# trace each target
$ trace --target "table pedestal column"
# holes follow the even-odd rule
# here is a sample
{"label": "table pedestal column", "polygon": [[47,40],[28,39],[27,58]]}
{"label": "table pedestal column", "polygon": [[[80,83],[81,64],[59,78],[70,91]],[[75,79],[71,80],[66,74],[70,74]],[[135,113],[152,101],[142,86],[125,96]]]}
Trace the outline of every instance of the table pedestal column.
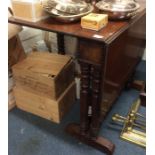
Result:
{"label": "table pedestal column", "polygon": [[[81,83],[80,102],[80,124],[73,123],[69,124],[66,128],[66,132],[67,132],[74,137],[78,139],[82,142],[95,148],[107,154],[108,155],[112,155],[115,147],[113,143],[110,141],[102,137],[98,137],[97,134],[99,130],[100,124],[99,126],[100,110],[100,98],[101,76],[101,72],[100,67],[93,66],[90,64],[84,62],[80,62],[81,68]],[[91,116],[88,116],[88,109],[90,105],[92,108],[92,112]],[[91,70],[92,67],[92,72]]]}
{"label": "table pedestal column", "polygon": [[64,56],[65,52],[65,47],[64,38],[64,34],[61,34],[57,33],[57,38],[58,52],[59,54],[63,54]]}
{"label": "table pedestal column", "polygon": [[88,104],[89,100],[89,95],[90,79],[90,65],[86,63],[82,62],[80,62],[81,68],[81,83],[80,98],[80,128],[81,134],[84,134],[85,135],[89,129],[89,123],[88,112],[89,102]]}

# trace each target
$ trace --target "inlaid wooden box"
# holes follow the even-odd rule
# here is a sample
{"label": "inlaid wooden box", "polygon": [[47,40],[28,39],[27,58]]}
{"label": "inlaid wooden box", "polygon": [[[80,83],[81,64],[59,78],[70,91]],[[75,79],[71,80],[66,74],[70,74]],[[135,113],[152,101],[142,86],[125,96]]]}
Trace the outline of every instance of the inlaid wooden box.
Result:
{"label": "inlaid wooden box", "polygon": [[106,26],[108,22],[108,15],[106,14],[99,14],[95,13],[91,13],[81,18],[81,27],[84,28],[98,31],[99,30]]}
{"label": "inlaid wooden box", "polygon": [[12,7],[14,15],[14,17],[20,19],[29,21],[34,22],[35,22],[48,17],[47,13],[43,10],[42,1],[40,0],[11,0]]}
{"label": "inlaid wooden box", "polygon": [[18,108],[36,115],[54,122],[59,124],[62,119],[68,112],[71,108],[71,107],[75,102],[76,95],[76,91],[75,82],[72,82],[67,88],[61,95],[57,100],[53,100],[40,95],[35,94],[25,90],[19,87],[14,87],[13,91],[15,96],[16,104]]}
{"label": "inlaid wooden box", "polygon": [[61,93],[65,91],[65,90],[74,79],[74,74],[75,66],[73,62],[71,57],[66,55],[62,55],[45,52],[33,52],[28,55],[27,58],[20,62],[16,64],[12,67],[13,75],[15,81],[15,85],[18,87],[22,88],[25,90],[29,91],[38,95],[44,96],[55,100],[61,95]]}

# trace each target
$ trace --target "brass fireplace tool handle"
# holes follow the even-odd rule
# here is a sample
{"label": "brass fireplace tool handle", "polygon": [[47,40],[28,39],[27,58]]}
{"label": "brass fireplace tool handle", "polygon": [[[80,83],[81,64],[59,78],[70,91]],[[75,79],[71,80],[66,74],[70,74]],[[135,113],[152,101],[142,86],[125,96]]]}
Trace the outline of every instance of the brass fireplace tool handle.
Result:
{"label": "brass fireplace tool handle", "polygon": [[[125,123],[125,122],[129,124],[129,123],[133,126],[135,126],[141,128],[142,130],[146,130],[146,127],[144,123],[145,121],[144,120],[140,120],[140,122],[135,123],[134,120],[130,119],[130,120],[127,118],[117,114],[115,114],[112,118],[113,121],[122,122],[120,123]],[[138,121],[139,121],[139,120],[138,119]],[[142,124],[142,122],[143,122],[143,123]]]}
{"label": "brass fireplace tool handle", "polygon": [[146,147],[146,125],[145,116],[141,115],[143,114],[138,113],[138,110],[140,106],[140,99],[137,99],[132,105],[130,110],[127,116],[127,117],[122,116],[118,114],[113,115],[112,120],[115,122],[120,122],[124,124],[124,126],[120,136],[123,139],[139,145],[143,147]]}

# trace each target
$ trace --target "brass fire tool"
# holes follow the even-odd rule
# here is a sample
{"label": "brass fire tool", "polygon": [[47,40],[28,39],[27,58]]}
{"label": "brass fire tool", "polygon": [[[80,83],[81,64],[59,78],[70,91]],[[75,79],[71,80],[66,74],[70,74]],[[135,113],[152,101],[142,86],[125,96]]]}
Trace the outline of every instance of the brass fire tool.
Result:
{"label": "brass fire tool", "polygon": [[138,110],[141,104],[141,102],[139,98],[132,104],[132,105],[130,110],[127,116],[128,117],[119,116],[121,115],[115,114],[112,118],[112,120],[115,121],[124,123],[124,124],[120,137],[123,139],[131,142],[141,146],[144,147],[146,147],[146,125],[145,116],[141,115],[143,114],[138,113]]}

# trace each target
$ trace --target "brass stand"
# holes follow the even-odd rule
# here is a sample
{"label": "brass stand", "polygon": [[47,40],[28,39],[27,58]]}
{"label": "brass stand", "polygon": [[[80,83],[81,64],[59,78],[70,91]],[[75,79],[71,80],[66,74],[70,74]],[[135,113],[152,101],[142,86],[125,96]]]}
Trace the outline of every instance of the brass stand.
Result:
{"label": "brass stand", "polygon": [[129,141],[140,146],[145,147],[146,147],[146,123],[144,119],[145,117],[142,115],[138,113],[138,110],[141,104],[141,103],[140,99],[137,99],[132,105],[130,110],[127,116],[128,117],[124,117],[117,114],[115,114],[112,118],[113,121],[116,121],[124,123],[124,124],[120,137],[125,140]]}

